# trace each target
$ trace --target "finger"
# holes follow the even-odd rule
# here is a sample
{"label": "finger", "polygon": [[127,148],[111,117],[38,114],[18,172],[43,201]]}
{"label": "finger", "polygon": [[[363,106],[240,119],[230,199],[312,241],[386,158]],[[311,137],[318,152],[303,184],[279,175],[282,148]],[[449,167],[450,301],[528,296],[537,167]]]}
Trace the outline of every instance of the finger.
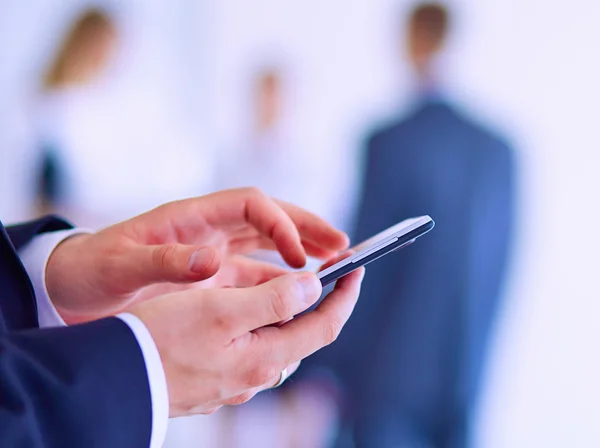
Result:
{"label": "finger", "polygon": [[312,242],[317,246],[332,252],[338,252],[349,247],[349,238],[345,233],[335,228],[322,218],[299,207],[283,201],[275,200],[288,215],[289,215],[296,226],[303,240]]}
{"label": "finger", "polygon": [[[349,239],[345,233],[334,228],[326,221],[318,216],[292,204],[274,199],[273,201],[291,218],[297,228],[302,239],[302,243],[305,247],[314,248],[318,251],[328,253],[330,256],[348,247],[349,243]],[[256,229],[250,228],[243,228],[236,232],[235,239],[240,244],[244,244],[249,246],[254,249],[261,247],[273,241],[268,238],[261,238],[261,235],[256,235]]]}
{"label": "finger", "polygon": [[[276,251],[277,249],[273,241],[261,235],[255,235],[235,238],[229,244],[232,252],[240,254],[249,254],[258,250],[267,250]],[[337,251],[332,251],[319,246],[309,241],[302,240],[301,243],[305,251],[306,255],[323,260],[329,259],[336,255]]]}
{"label": "finger", "polygon": [[[346,249],[349,245],[349,240],[346,234],[334,228],[323,219],[301,208],[282,201],[275,200],[276,203],[280,205],[284,212],[290,217],[297,229],[301,238],[301,244],[308,255],[318,258],[325,259],[330,257],[341,250]],[[236,241],[237,246],[246,252],[257,249],[272,249],[274,246],[272,238],[261,238],[254,235],[239,235]]]}
{"label": "finger", "polygon": [[354,251],[348,250],[332,258],[323,265],[320,268],[318,272],[320,272],[324,270],[345,259],[354,254]]}
{"label": "finger", "polygon": [[215,275],[220,268],[220,256],[217,250],[210,247],[201,247],[178,244],[169,244],[171,245],[139,246],[133,250],[126,260],[128,268],[122,270],[128,274],[127,282],[135,287],[142,287],[152,284],[165,282],[176,283],[190,283],[205,280]]}
{"label": "finger", "polygon": [[306,264],[306,254],[302,246],[300,236],[294,223],[286,213],[271,199],[265,196],[261,193],[250,198],[247,203],[246,214],[248,222],[257,228],[261,234],[272,240],[278,250],[284,259],[290,266],[300,268]]}
{"label": "finger", "polygon": [[[333,292],[324,299],[314,311],[294,319],[279,328],[273,327],[258,330],[254,333],[258,338],[258,352],[263,353],[268,353],[270,357],[276,358],[277,365],[285,366],[301,360],[335,341],[343,327],[350,317],[359,296],[361,283],[364,276],[364,268],[360,268],[339,280]],[[270,360],[264,360],[265,364]]]}
{"label": "finger", "polygon": [[246,289],[212,290],[213,299],[223,311],[226,326],[225,331],[229,339],[233,339],[243,336],[256,329],[287,320],[311,307],[318,299],[322,290],[320,282],[314,273],[304,272],[284,275],[261,285]]}
{"label": "finger", "polygon": [[[283,384],[296,372],[300,365],[300,361],[294,363],[287,367],[287,371],[282,370],[282,371],[277,377],[273,379],[260,390],[270,389],[281,386]],[[285,372],[285,377],[280,385],[281,377]]]}
{"label": "finger", "polygon": [[246,222],[256,229],[263,236],[272,241],[286,262],[291,266],[299,268],[306,264],[306,256],[296,224],[278,204],[259,190],[254,188],[245,188],[247,189],[232,190],[208,197],[214,204],[220,221],[232,223],[239,222]]}
{"label": "finger", "polygon": [[[271,389],[279,386],[280,384],[282,372],[273,378],[266,384],[259,387],[253,388],[235,397],[228,400],[223,403],[224,405],[233,406],[237,406],[246,403],[256,396],[259,393],[265,390]],[[285,377],[284,383],[294,374],[300,365],[300,362],[296,362],[291,365],[287,368],[286,379]]]}
{"label": "finger", "polygon": [[330,250],[311,242],[312,241],[304,240],[303,239],[302,244],[308,256],[322,260],[328,260],[336,255],[337,251]]}
{"label": "finger", "polygon": [[260,285],[275,278],[288,274],[289,270],[271,263],[258,261],[244,256],[234,256],[222,263],[222,267],[218,275],[228,279],[234,287],[245,288]]}

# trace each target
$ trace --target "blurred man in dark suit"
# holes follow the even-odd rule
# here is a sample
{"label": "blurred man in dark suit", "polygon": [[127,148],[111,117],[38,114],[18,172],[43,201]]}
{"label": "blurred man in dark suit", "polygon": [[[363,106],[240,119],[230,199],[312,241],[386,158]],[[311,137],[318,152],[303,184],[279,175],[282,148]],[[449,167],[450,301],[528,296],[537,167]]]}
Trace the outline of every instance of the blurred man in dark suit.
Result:
{"label": "blurred man in dark suit", "polygon": [[503,139],[484,127],[446,100],[439,88],[437,73],[433,70],[435,58],[445,44],[450,26],[449,11],[440,4],[422,4],[412,12],[408,26],[408,51],[419,85],[418,101],[407,116],[373,133],[368,142],[366,170],[355,238],[358,242],[406,218],[428,214],[438,222],[435,231],[412,246],[373,264],[364,283],[362,300],[338,344],[320,355],[325,364],[333,365],[347,396],[345,423],[351,427],[356,447],[468,447],[469,424],[480,384],[486,346],[499,302],[511,236],[514,204],[514,172],[512,152]]}

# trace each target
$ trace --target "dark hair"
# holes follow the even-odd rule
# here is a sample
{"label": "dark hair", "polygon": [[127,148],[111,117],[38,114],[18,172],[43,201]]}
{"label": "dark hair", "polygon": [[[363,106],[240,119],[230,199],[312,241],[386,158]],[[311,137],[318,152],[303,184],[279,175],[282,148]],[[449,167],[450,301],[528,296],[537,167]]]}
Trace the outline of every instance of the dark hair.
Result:
{"label": "dark hair", "polygon": [[410,26],[415,28],[430,40],[440,45],[447,36],[450,26],[450,14],[448,9],[444,4],[433,2],[428,2],[417,5],[411,13],[409,22]]}

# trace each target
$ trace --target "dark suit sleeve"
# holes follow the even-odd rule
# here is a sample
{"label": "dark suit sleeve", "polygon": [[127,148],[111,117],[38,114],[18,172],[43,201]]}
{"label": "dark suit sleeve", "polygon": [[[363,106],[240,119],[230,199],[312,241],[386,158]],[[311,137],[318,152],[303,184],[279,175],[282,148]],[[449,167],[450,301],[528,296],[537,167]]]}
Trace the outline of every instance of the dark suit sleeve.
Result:
{"label": "dark suit sleeve", "polygon": [[151,432],[151,398],[143,356],[134,335],[125,323],[116,318],[110,318],[79,326],[8,333],[0,336],[0,447],[149,447]]}
{"label": "dark suit sleeve", "polygon": [[22,247],[33,239],[37,235],[43,233],[71,229],[72,227],[69,223],[55,216],[48,216],[37,220],[21,224],[7,227],[6,230],[10,240],[17,251]]}

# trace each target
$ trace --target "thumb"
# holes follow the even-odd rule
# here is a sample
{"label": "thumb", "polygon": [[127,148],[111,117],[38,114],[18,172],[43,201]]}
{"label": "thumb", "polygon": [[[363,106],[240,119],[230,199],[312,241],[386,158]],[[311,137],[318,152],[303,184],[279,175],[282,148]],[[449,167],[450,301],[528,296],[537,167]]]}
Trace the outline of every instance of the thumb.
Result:
{"label": "thumb", "polygon": [[130,258],[128,262],[136,264],[130,269],[125,271],[134,272],[134,276],[128,280],[133,282],[135,287],[141,287],[152,284],[164,282],[179,283],[190,283],[205,280],[215,275],[220,267],[220,257],[218,251],[208,246],[202,247],[179,244],[171,244],[169,245],[141,246],[134,252],[134,256]]}
{"label": "thumb", "polygon": [[[208,291],[215,301],[227,308],[226,314],[229,318],[230,336],[238,337],[256,329],[290,320],[294,316],[306,310],[316,303],[321,294],[322,290],[320,282],[315,274],[310,272],[300,272],[287,274],[255,287],[229,290],[225,293],[221,288]],[[228,295],[227,300],[223,300],[224,294]]]}

